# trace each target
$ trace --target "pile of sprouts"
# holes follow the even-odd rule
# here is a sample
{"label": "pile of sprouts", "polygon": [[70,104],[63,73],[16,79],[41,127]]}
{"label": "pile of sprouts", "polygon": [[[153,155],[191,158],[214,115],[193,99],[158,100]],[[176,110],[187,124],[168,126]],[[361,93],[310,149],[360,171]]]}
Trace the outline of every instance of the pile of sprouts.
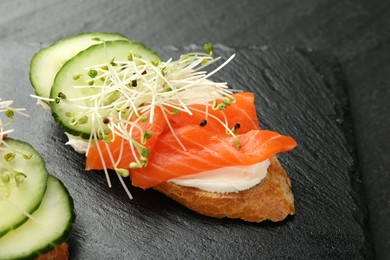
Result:
{"label": "pile of sprouts", "polygon": [[[234,58],[234,54],[208,74],[204,69],[222,58],[213,58],[213,47],[210,43],[204,45],[206,52],[194,52],[182,55],[176,60],[170,59],[166,61],[146,59],[136,53],[130,51],[125,60],[109,57],[109,49],[105,47],[106,62],[86,67],[82,71],[72,76],[75,84],[72,88],[85,93],[91,93],[74,98],[68,93],[60,92],[53,98],[34,97],[55,105],[63,102],[77,112],[65,112],[65,117],[69,119],[70,124],[75,126],[89,124],[91,131],[88,141],[86,156],[92,146],[96,146],[100,157],[109,187],[112,187],[105,161],[110,160],[119,179],[131,199],[131,195],[121,178],[129,176],[130,170],[146,167],[151,153],[144,144],[154,135],[142,127],[141,123],[145,122],[154,123],[156,113],[156,109],[160,109],[169,129],[182,149],[187,150],[176,134],[168,118],[168,114],[186,113],[190,116],[195,112],[204,113],[204,120],[198,123],[202,126],[207,124],[208,118],[212,118],[225,127],[227,134],[234,136],[239,124],[235,125],[231,130],[228,126],[228,120],[224,112],[227,107],[235,103],[234,90],[229,89],[226,82],[215,82],[209,79],[230,62]],[[118,168],[125,146],[129,146],[134,159],[127,168]],[[118,137],[122,139],[119,157],[114,158],[110,150],[109,144]],[[110,158],[104,158],[99,143],[104,141]],[[223,120],[209,113],[210,109],[221,111]],[[204,111],[191,106],[195,104],[204,105]],[[240,149],[240,143],[237,137],[236,148]],[[134,137],[134,131],[140,133],[138,138]]]}

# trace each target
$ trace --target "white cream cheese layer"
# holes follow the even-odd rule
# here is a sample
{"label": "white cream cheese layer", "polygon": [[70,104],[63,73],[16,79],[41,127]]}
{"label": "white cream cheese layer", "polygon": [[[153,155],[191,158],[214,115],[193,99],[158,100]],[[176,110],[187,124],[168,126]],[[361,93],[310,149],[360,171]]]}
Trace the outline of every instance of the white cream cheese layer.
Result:
{"label": "white cream cheese layer", "polygon": [[265,161],[255,164],[247,166],[238,166],[226,167],[190,175],[184,176],[179,178],[171,179],[170,182],[183,186],[198,188],[205,191],[222,193],[229,192],[237,192],[248,189],[258,184],[266,176],[267,170],[270,164],[270,160],[265,160]]}
{"label": "white cream cheese layer", "polygon": [[88,141],[80,137],[74,136],[70,134],[65,132],[65,133],[68,138],[68,142],[64,143],[67,145],[69,145],[77,152],[83,154],[85,154],[87,150],[88,146]]}

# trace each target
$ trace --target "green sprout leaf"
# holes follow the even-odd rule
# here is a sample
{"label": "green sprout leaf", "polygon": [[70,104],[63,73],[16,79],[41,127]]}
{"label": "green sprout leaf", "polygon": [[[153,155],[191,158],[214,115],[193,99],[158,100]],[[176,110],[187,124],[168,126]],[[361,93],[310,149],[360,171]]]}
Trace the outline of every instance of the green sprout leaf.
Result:
{"label": "green sprout leaf", "polygon": [[13,109],[9,109],[5,111],[5,115],[9,118],[13,118],[14,117],[14,113]]}
{"label": "green sprout leaf", "polygon": [[226,110],[227,106],[226,104],[222,103],[220,103],[217,107],[218,110],[222,111]]}
{"label": "green sprout leaf", "polygon": [[230,105],[234,102],[229,98],[225,98],[221,101],[226,105]]}
{"label": "green sprout leaf", "polygon": [[236,148],[239,149],[241,148],[241,143],[239,139],[236,139],[235,144]]}
{"label": "green sprout leaf", "polygon": [[129,165],[130,168],[133,169],[138,169],[142,167],[138,164],[139,163],[134,162],[131,162]]}
{"label": "green sprout leaf", "polygon": [[204,46],[203,46],[205,51],[209,53],[210,56],[214,55],[213,54],[213,46],[211,42],[204,44]]}
{"label": "green sprout leaf", "polygon": [[151,138],[152,136],[152,132],[150,132],[146,131],[144,134],[144,136],[143,136],[145,140],[147,140]]}
{"label": "green sprout leaf", "polygon": [[121,168],[117,168],[116,171],[121,177],[128,177],[130,173],[131,172],[127,169]]}
{"label": "green sprout leaf", "polygon": [[131,50],[128,55],[128,61],[133,61],[133,53]]}
{"label": "green sprout leaf", "polygon": [[66,99],[66,95],[62,92],[58,92],[57,97],[58,95],[58,98],[62,99]]}
{"label": "green sprout leaf", "polygon": [[173,115],[175,115],[179,113],[181,111],[177,109],[173,109],[171,113]]}
{"label": "green sprout leaf", "polygon": [[139,117],[139,118],[141,122],[146,122],[148,118],[146,118],[148,117],[144,114]]}
{"label": "green sprout leaf", "polygon": [[149,157],[151,153],[149,151],[147,148],[143,147],[140,152],[141,156],[145,157]]}
{"label": "green sprout leaf", "polygon": [[103,138],[104,142],[108,144],[112,143],[112,141],[108,135],[104,135]]}
{"label": "green sprout leaf", "polygon": [[115,58],[115,57],[111,59],[110,63],[112,66],[116,66],[118,65],[114,62]]}

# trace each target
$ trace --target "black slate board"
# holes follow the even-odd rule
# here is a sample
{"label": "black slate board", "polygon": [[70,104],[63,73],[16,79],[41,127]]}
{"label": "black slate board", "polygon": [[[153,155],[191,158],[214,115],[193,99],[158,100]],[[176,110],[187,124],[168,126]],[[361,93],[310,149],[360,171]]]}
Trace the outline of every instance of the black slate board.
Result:
{"label": "black slate board", "polygon": [[[72,259],[183,258],[218,259],[251,258],[269,259],[280,258],[313,259],[323,258],[358,259],[369,259],[373,257],[372,246],[366,223],[367,214],[354,155],[353,136],[349,129],[348,106],[341,71],[336,61],[324,54],[308,51],[277,48],[249,48],[233,49],[218,45],[216,52],[224,58],[236,52],[236,59],[214,79],[226,81],[236,88],[253,91],[257,96],[256,104],[261,126],[266,129],[271,129],[293,136],[299,143],[299,147],[289,153],[278,156],[292,179],[297,215],[279,223],[266,222],[257,224],[234,220],[218,220],[199,215],[188,210],[155,191],[130,188],[135,200],[129,201],[117,180],[112,176],[113,188],[108,189],[102,172],[84,172],[83,155],[77,154],[64,144],[66,138],[47,112],[36,106],[29,96],[33,92],[28,80],[28,65],[32,54],[39,49],[39,45],[3,44],[0,48],[0,96],[5,99],[15,99],[15,105],[28,108],[31,118],[17,118],[16,132],[11,136],[31,142],[46,160],[49,171],[63,180],[74,198],[77,217],[72,234],[69,240]],[[184,49],[168,48],[155,48],[165,58],[178,55]]]}

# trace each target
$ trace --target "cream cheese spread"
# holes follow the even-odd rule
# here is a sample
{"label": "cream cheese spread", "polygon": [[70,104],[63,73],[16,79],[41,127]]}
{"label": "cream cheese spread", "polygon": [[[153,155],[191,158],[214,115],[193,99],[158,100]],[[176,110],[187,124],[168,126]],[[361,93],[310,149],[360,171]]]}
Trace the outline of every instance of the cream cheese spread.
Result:
{"label": "cream cheese spread", "polygon": [[211,192],[217,192],[221,193],[242,191],[250,188],[258,184],[266,175],[270,163],[269,159],[256,164],[245,166],[236,166],[226,167],[185,176],[169,180],[169,181],[182,186],[192,187]]}
{"label": "cream cheese spread", "polygon": [[88,146],[88,141],[80,137],[74,136],[70,134],[65,132],[65,133],[68,138],[68,142],[64,143],[67,145],[69,145],[77,152],[83,154],[85,154],[87,150]]}

